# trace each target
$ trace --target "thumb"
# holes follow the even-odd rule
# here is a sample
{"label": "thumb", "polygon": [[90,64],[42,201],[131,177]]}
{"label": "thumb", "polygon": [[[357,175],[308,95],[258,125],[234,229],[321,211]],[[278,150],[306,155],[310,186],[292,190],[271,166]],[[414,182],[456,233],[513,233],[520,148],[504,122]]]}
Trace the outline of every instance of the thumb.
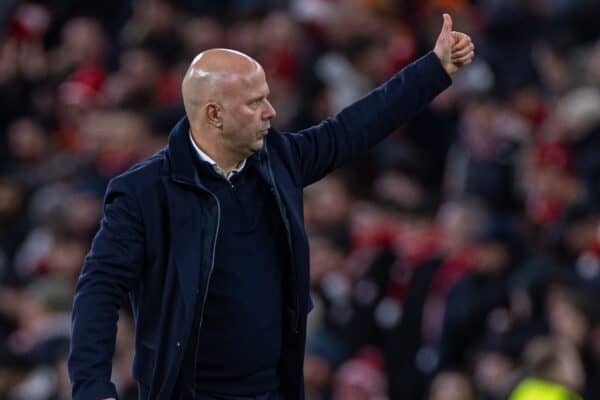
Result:
{"label": "thumb", "polygon": [[452,19],[450,15],[446,13],[444,13],[443,16],[443,20],[444,20],[442,28],[442,33],[448,33],[448,34],[452,32]]}

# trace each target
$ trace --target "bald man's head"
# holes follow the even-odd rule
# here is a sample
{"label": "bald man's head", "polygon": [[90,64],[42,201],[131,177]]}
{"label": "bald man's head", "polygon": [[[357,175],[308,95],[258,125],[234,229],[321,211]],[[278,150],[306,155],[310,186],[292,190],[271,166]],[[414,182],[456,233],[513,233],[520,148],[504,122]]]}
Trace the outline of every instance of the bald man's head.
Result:
{"label": "bald man's head", "polygon": [[226,49],[212,49],[201,53],[193,60],[182,83],[183,100],[194,140],[206,149],[212,150],[212,154],[220,154],[225,159],[239,161],[263,147],[263,138],[267,135],[271,120],[277,114],[268,99],[269,90],[264,71],[258,62],[243,53]]}
{"label": "bald man's head", "polygon": [[222,103],[228,94],[235,94],[235,86],[252,73],[263,69],[258,62],[246,54],[233,50],[220,48],[207,50],[197,55],[190,65],[182,83],[182,95],[185,109],[189,119],[195,121],[198,117],[198,113],[207,102]]}

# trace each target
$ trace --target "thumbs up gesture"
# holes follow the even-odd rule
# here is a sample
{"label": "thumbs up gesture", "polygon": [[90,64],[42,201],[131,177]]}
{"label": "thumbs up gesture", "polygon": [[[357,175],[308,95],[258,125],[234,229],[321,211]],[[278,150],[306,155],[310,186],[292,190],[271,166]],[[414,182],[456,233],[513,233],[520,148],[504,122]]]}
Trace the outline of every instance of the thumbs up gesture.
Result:
{"label": "thumbs up gesture", "polygon": [[449,14],[443,14],[444,22],[440,33],[437,39],[433,50],[440,60],[442,65],[449,75],[452,75],[462,67],[471,63],[474,56],[474,45],[470,37],[466,34],[461,32],[452,31],[452,20]]}

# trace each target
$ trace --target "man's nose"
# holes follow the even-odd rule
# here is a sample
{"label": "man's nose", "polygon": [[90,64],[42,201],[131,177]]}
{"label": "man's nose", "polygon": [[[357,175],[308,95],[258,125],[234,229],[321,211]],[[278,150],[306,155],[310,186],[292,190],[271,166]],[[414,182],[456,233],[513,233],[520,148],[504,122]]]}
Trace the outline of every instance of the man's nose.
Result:
{"label": "man's nose", "polygon": [[272,119],[276,117],[277,113],[275,109],[271,103],[267,100],[266,99],[266,103],[267,107],[264,114],[264,118],[267,119]]}

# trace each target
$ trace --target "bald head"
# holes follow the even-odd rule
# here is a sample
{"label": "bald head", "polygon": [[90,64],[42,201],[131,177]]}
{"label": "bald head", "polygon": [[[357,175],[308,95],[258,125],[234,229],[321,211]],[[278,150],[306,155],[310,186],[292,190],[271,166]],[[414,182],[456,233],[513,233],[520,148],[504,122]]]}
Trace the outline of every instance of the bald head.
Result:
{"label": "bald head", "polygon": [[224,171],[230,171],[244,159],[262,148],[264,139],[268,132],[271,119],[276,116],[276,112],[268,99],[270,92],[263,69],[254,59],[237,51],[225,49],[212,49],[201,53],[193,60],[182,83],[183,98],[192,138],[200,148],[212,157]]}
{"label": "bald head", "polygon": [[190,121],[199,119],[198,113],[207,102],[222,103],[228,93],[235,93],[235,88],[246,76],[263,69],[257,61],[245,54],[234,50],[220,48],[207,50],[199,54],[195,57],[187,71],[182,84],[182,96],[186,113]]}

